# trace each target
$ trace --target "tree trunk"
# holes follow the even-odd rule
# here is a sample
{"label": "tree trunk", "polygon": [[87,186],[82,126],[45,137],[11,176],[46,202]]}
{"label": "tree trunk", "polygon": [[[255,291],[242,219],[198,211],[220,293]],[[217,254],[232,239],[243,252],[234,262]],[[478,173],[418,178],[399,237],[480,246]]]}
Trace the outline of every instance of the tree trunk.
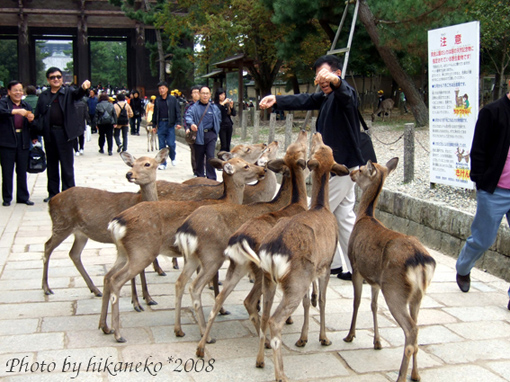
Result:
{"label": "tree trunk", "polygon": [[416,120],[417,126],[424,126],[428,124],[428,110],[412,80],[399,63],[398,59],[393,51],[388,47],[381,45],[379,33],[377,29],[376,21],[374,16],[365,0],[361,0],[359,8],[359,18],[365,27],[371,39],[393,78],[404,92],[407,100],[407,104],[411,110]]}
{"label": "tree trunk", "polygon": [[[161,35],[161,31],[157,28],[156,27],[155,32],[157,44],[158,57],[159,67],[159,80],[160,82],[165,80],[165,62],[163,45]],[[144,0],[144,4],[147,12],[151,12],[151,6],[149,0]]]}

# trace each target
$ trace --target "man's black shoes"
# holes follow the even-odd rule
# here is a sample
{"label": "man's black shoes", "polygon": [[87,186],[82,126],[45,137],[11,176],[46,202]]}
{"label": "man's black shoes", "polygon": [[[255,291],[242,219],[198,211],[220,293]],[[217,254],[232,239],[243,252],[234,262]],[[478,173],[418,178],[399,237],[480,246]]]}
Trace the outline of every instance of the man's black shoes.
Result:
{"label": "man's black shoes", "polygon": [[339,268],[333,268],[330,270],[330,274],[332,275],[336,275],[341,274],[343,270],[342,267],[337,267]]}
{"label": "man's black shoes", "polygon": [[464,276],[460,275],[457,272],[456,279],[457,283],[461,291],[465,293],[469,291],[470,287],[470,273]]}

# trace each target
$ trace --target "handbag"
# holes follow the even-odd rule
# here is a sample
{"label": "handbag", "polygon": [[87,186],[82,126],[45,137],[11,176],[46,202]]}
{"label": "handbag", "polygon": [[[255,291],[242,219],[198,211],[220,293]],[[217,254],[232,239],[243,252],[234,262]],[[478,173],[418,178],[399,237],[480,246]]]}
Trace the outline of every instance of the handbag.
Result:
{"label": "handbag", "polygon": [[40,144],[38,145],[36,144],[30,149],[29,154],[29,159],[27,173],[39,173],[44,172],[47,166],[46,161],[46,156]]}
{"label": "handbag", "polygon": [[[185,139],[188,144],[194,144],[196,140],[197,136],[197,131],[193,131],[190,129],[186,132],[185,137]],[[197,125],[197,129],[198,127],[202,121],[209,107],[209,103],[208,103]]]}
{"label": "handbag", "polygon": [[361,114],[358,109],[359,120],[364,130],[360,132],[360,148],[364,161],[370,160],[374,163],[377,163],[376,155],[370,135],[367,133],[369,129]]}

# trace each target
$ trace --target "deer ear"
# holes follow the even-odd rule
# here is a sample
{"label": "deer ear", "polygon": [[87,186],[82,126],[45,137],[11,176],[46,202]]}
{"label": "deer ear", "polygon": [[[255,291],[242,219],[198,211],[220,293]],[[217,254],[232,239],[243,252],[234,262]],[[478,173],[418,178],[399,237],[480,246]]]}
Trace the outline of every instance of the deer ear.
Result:
{"label": "deer ear", "polygon": [[219,151],[217,155],[218,158],[224,161],[226,161],[233,158],[233,154],[229,152],[225,151]]}
{"label": "deer ear", "polygon": [[233,167],[232,164],[228,162],[226,162],[223,167],[223,171],[227,174],[229,175],[233,175],[235,171],[234,165]]}
{"label": "deer ear", "polygon": [[319,161],[318,161],[314,159],[310,159],[307,164],[308,168],[310,171],[314,171],[315,169],[319,167]]}
{"label": "deer ear", "polygon": [[267,163],[267,168],[276,173],[278,173],[282,172],[285,165],[283,159],[275,159],[268,162]]}
{"label": "deer ear", "polygon": [[216,158],[210,158],[208,162],[215,168],[221,170],[225,162],[220,159]]}
{"label": "deer ear", "polygon": [[344,165],[340,165],[342,164],[335,163],[332,168],[331,171],[332,172],[339,176],[345,176],[349,174],[349,169]]}
{"label": "deer ear", "polygon": [[169,148],[162,148],[157,154],[155,158],[158,163],[162,163],[165,161],[169,154]]}
{"label": "deer ear", "polygon": [[368,160],[366,166],[367,170],[370,174],[370,176],[372,176],[376,170],[374,164],[373,166],[373,162],[370,160]]}
{"label": "deer ear", "polygon": [[129,167],[133,167],[136,158],[127,152],[126,151],[122,151],[120,155],[123,160]]}
{"label": "deer ear", "polygon": [[386,167],[387,167],[389,171],[388,174],[389,174],[395,170],[398,164],[399,160],[399,158],[397,157],[395,157],[391,159],[386,163]]}

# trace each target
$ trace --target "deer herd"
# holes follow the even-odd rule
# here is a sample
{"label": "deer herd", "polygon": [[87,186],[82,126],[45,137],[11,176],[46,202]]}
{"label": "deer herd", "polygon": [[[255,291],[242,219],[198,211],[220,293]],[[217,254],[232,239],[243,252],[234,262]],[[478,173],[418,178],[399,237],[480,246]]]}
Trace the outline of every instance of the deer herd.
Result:
{"label": "deer herd", "polygon": [[[404,352],[397,382],[405,381],[410,358],[413,357],[411,379],[419,380],[416,356],[418,351],[417,318],[422,298],[433,276],[435,261],[417,239],[386,228],[374,216],[375,207],[385,179],[397,166],[398,158],[394,158],[385,165],[370,162],[353,171],[334,161],[332,150],[324,144],[319,133],[313,135],[310,153],[307,160],[308,134],[302,130],[281,159],[276,158],[278,143],[236,146],[231,152],[221,152],[210,163],[224,175],[221,183],[198,178],[181,183],[156,181],[157,166],[168,156],[168,149],[160,150],[154,158],[147,157],[135,158],[125,151],[120,155],[130,169],[126,175],[127,180],[140,186],[139,193],[114,193],[93,188],[73,187],[57,195],[49,201],[49,212],[52,222],[52,234],[44,248],[42,287],[46,294],[53,294],[48,283],[49,261],[52,253],[70,234],[75,236],[69,255],[92,293],[103,299],[98,327],[106,334],[112,333],[117,342],[126,342],[121,333],[119,306],[120,289],[131,280],[133,306],[136,311],[144,310],[137,297],[135,277],[140,274],[143,298],[148,305],[158,304],[150,295],[144,270],[152,263],[158,274],[164,274],[157,262],[157,255],[174,257],[174,268],[178,269],[177,257],[184,257],[184,266],[175,284],[175,336],[185,336],[181,324],[182,299],[186,285],[196,271],[189,288],[192,304],[201,334],[196,352],[197,357],[204,357],[206,344],[215,343],[210,333],[217,314],[227,314],[222,305],[241,279],[249,274],[254,283],[244,302],[250,320],[260,337],[255,366],[264,367],[264,348],[272,347],[276,381],[287,381],[283,365],[282,346],[282,329],[301,302],[304,309],[303,326],[296,347],[305,346],[308,340],[309,308],[318,304],[320,315],[319,343],[324,346],[332,344],[326,334],[326,293],[330,275],[330,267],[337,244],[338,229],[336,219],[329,209],[328,184],[330,173],[340,176],[348,176],[363,190],[356,221],[349,243],[348,255],[353,268],[354,305],[351,327],[344,341],[351,342],[355,338],[356,321],[364,281],[371,286],[375,349],[381,349],[377,320],[377,297],[381,289],[389,310],[405,334]],[[103,293],[95,286],[81,262],[81,254],[89,238],[102,243],[114,243],[117,249],[117,259],[105,276]],[[206,322],[200,297],[204,287],[212,280],[217,298]],[[221,293],[218,286],[218,271],[227,260],[228,270]],[[277,308],[271,309],[278,285],[283,293]],[[312,187],[308,202],[305,180],[309,171]],[[276,172],[281,174],[281,185],[277,193]],[[111,305],[111,327],[107,323],[107,313]]]}

